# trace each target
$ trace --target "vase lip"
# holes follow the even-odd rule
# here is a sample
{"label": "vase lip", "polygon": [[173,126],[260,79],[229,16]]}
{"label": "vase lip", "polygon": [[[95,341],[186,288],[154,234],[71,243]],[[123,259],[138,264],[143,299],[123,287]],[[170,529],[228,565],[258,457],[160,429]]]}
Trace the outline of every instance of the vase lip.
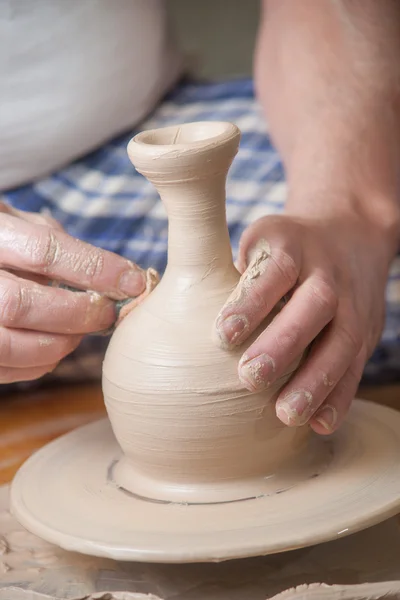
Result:
{"label": "vase lip", "polygon": [[240,129],[234,124],[227,121],[199,121],[147,130],[142,131],[133,137],[130,141],[127,148],[129,156],[133,158],[138,155],[144,157],[153,158],[174,155],[182,155],[196,153],[209,150],[213,148],[224,146],[240,138]]}

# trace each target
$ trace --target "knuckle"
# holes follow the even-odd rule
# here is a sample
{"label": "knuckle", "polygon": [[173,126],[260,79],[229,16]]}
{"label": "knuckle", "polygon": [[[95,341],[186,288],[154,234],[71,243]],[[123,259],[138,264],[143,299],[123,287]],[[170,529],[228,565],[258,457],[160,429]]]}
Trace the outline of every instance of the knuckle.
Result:
{"label": "knuckle", "polygon": [[33,266],[39,270],[46,271],[59,262],[61,254],[61,246],[59,241],[55,235],[53,230],[49,227],[44,227],[41,233],[31,241],[31,253]]}
{"label": "knuckle", "polygon": [[45,272],[53,266],[59,261],[61,253],[61,247],[60,243],[55,235],[53,230],[49,227],[44,225],[39,225],[36,231],[40,231],[36,234],[27,239],[26,248],[30,256],[30,262],[34,268]]}
{"label": "knuckle", "polygon": [[335,289],[335,286],[328,282],[322,279],[316,279],[309,287],[310,295],[312,302],[331,315],[335,314],[338,307],[339,299]]}
{"label": "knuckle", "polygon": [[290,328],[286,328],[282,331],[276,336],[276,341],[278,346],[283,349],[284,352],[288,352],[290,349],[300,347],[303,334],[303,329],[299,323],[292,322]]}
{"label": "knuckle", "polygon": [[0,313],[0,322],[3,326],[7,326],[11,327],[16,325],[25,314],[29,307],[28,295],[24,291],[17,281],[9,279],[2,279],[0,282],[0,304],[1,308]]}
{"label": "knuckle", "polygon": [[280,249],[281,250],[275,250],[271,256],[271,258],[276,266],[280,273],[280,274],[287,284],[288,288],[294,287],[297,282],[299,275],[299,269],[297,264],[293,257],[284,250]]}

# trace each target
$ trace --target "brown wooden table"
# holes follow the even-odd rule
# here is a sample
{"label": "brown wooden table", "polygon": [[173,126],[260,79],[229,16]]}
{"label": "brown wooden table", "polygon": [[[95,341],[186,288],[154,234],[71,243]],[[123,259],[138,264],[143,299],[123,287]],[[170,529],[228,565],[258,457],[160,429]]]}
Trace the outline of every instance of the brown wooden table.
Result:
{"label": "brown wooden table", "polygon": [[[0,398],[0,485],[10,481],[18,468],[30,454],[52,439],[80,425],[96,419],[104,415],[105,411],[100,384],[88,384],[84,385],[72,385],[31,392],[20,393],[4,398]],[[394,386],[364,388],[360,390],[357,396],[384,404],[400,410],[400,385]]]}

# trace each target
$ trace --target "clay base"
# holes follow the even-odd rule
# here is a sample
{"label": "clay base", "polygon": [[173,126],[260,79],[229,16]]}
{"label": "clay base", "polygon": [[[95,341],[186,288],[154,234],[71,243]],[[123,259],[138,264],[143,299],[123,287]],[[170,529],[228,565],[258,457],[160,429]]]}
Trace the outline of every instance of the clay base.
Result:
{"label": "clay base", "polygon": [[110,481],[133,496],[146,500],[171,503],[189,504],[220,504],[254,499],[283,493],[313,478],[320,476],[325,469],[329,468],[333,453],[332,444],[330,440],[321,436],[311,436],[298,450],[298,455],[287,464],[281,465],[279,472],[244,480],[226,480],[218,482],[210,482],[194,484],[164,481],[156,481],[135,469],[123,456],[110,467],[109,476]]}
{"label": "clay base", "polygon": [[31,457],[20,470],[11,487],[11,510],[27,529],[46,540],[67,549],[87,554],[127,561],[178,562],[218,561],[281,552],[314,544],[344,536],[379,522],[396,513],[400,507],[400,412],[357,399],[353,405],[346,423],[329,440],[333,454],[329,466],[316,477],[306,480],[283,492],[244,501],[219,504],[187,505],[149,501],[134,497],[116,486],[111,479],[112,469],[120,458],[120,452],[107,419],[85,426],[51,443]]}

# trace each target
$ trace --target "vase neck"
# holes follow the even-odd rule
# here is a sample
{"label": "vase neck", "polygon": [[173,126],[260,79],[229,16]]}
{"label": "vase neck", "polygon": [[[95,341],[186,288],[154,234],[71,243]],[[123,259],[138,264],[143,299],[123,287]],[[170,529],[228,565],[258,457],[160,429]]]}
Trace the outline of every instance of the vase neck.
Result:
{"label": "vase neck", "polygon": [[128,145],[128,154],[136,169],[146,177],[158,190],[167,212],[169,221],[168,267],[183,267],[211,269],[233,267],[232,256],[225,210],[225,187],[227,174],[239,145],[240,133],[237,127],[231,123],[223,122],[198,122],[146,131],[135,136]]}
{"label": "vase neck", "polygon": [[172,184],[162,185],[158,184],[157,188],[166,210],[168,217],[168,267],[199,267],[226,268],[233,265],[232,253],[226,217],[225,202],[225,174],[218,174],[210,178],[201,180],[176,182]]}

